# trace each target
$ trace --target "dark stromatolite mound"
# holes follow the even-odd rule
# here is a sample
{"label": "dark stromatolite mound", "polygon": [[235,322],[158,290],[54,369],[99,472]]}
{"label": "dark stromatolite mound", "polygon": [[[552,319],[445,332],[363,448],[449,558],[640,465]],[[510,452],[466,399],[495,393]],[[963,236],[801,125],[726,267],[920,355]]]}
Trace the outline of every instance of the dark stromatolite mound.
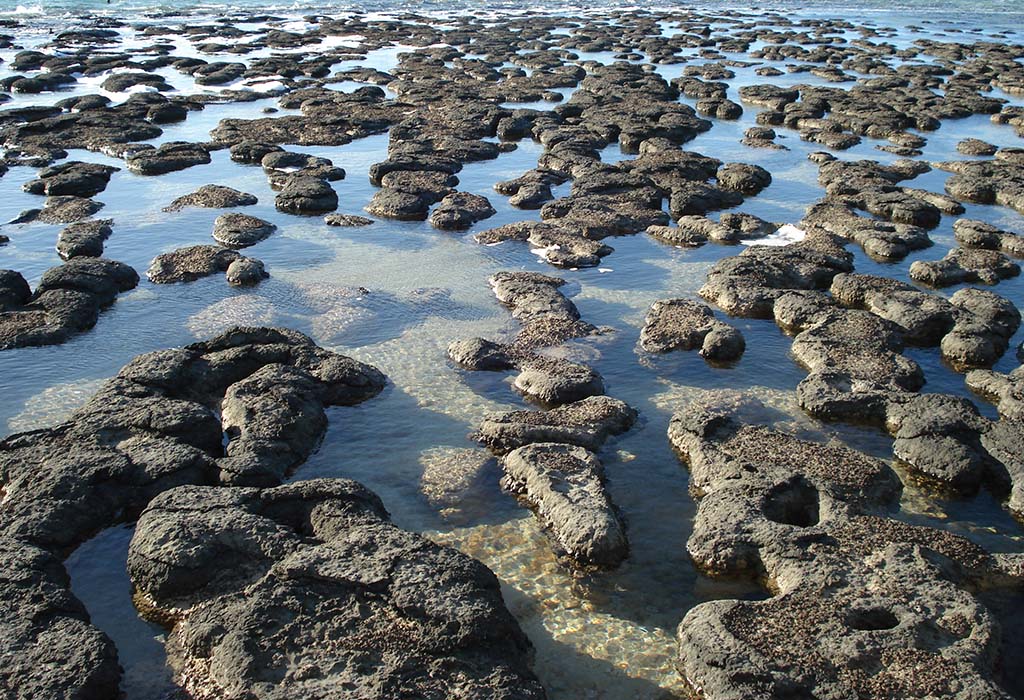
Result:
{"label": "dark stromatolite mound", "polygon": [[1020,267],[1000,251],[970,248],[955,248],[940,260],[930,261],[915,261],[910,267],[910,277],[916,281],[935,287],[944,287],[962,283],[979,283],[993,285],[1000,281],[1020,274]]}
{"label": "dark stromatolite mound", "polygon": [[318,178],[306,176],[292,176],[287,179],[275,199],[275,207],[282,212],[300,215],[317,215],[332,211],[338,207],[338,195],[326,181]]}
{"label": "dark stromatolite mound", "polygon": [[933,244],[924,228],[903,223],[894,223],[858,215],[850,203],[833,199],[827,199],[809,207],[800,225],[807,230],[819,229],[858,243],[871,258],[885,262],[900,260],[913,251],[929,247]]}
{"label": "dark stromatolite mound", "polygon": [[254,286],[269,276],[262,261],[254,258],[242,256],[231,262],[224,273],[229,286]]}
{"label": "dark stromatolite mound", "polygon": [[10,436],[0,444],[0,480],[7,496],[0,508],[0,531],[51,549],[66,550],[99,530],[137,514],[156,494],[182,484],[275,485],[315,449],[326,428],[326,405],[352,405],[373,397],[382,390],[386,379],[375,368],[323,349],[298,332],[266,328],[235,328],[207,342],[137,356],[66,422],[55,427]]}
{"label": "dark stromatolite mound", "polygon": [[86,219],[99,211],[104,205],[91,199],[72,195],[59,195],[46,198],[43,209],[31,209],[25,211],[9,223],[29,223],[37,221],[50,224],[67,224],[76,222]]}
{"label": "dark stromatolite mound", "polygon": [[956,150],[964,155],[983,156],[990,156],[995,154],[998,149],[995,145],[986,142],[975,138],[967,138],[957,143]]}
{"label": "dark stromatolite mound", "polygon": [[629,554],[625,528],[603,486],[604,476],[602,464],[593,453],[581,447],[559,443],[534,443],[516,449],[502,459],[504,474],[502,485],[532,509],[551,535],[557,554],[562,554],[578,567],[606,569],[619,565]]}
{"label": "dark stromatolite mound", "polygon": [[504,225],[475,234],[474,239],[483,245],[491,245],[510,240],[528,242],[536,253],[547,262],[557,267],[570,268],[597,266],[603,257],[613,252],[612,248],[602,242],[590,239],[571,230],[555,224],[546,222],[523,221]]}
{"label": "dark stromatolite mound", "polygon": [[262,163],[262,159],[267,155],[273,153],[284,152],[283,148],[277,145],[264,143],[256,141],[242,141],[231,146],[229,150],[231,160],[240,163],[253,165]]}
{"label": "dark stromatolite mound", "polygon": [[713,399],[699,402],[674,417],[668,435],[691,468],[691,491],[701,497],[693,534],[686,546],[700,568],[713,576],[761,578],[773,596],[765,601],[718,600],[692,608],[679,626],[677,667],[697,697],[909,697],[1008,698],[996,682],[999,634],[994,615],[970,592],[980,585],[1020,586],[1020,566],[992,556],[963,537],[870,514],[872,510],[897,503],[900,482],[884,462],[839,446],[809,443],[766,428],[740,423],[734,407]]}
{"label": "dark stromatolite mound", "polygon": [[186,207],[219,208],[231,208],[256,204],[258,200],[256,196],[222,185],[209,184],[201,187],[196,191],[177,198],[168,206],[163,211],[171,212],[180,210]]}
{"label": "dark stromatolite mound", "polygon": [[320,697],[343,691],[362,698],[391,698],[400,695],[510,699],[544,698],[544,691],[528,668],[530,644],[504,605],[496,577],[478,561],[393,526],[378,498],[353,481],[315,480],[264,490],[184,487],[167,492],[152,503],[143,514],[129,552],[129,568],[138,598],[145,611],[172,626],[168,641],[168,659],[187,691],[198,696],[226,698],[273,698],[298,695]]}
{"label": "dark stromatolite mound", "polygon": [[771,317],[775,299],[790,290],[809,290],[826,288],[836,274],[852,271],[852,255],[844,250],[836,238],[823,232],[811,232],[802,241],[786,246],[752,246],[736,256],[723,259],[716,263],[708,274],[706,281],[699,294],[732,315],[761,318]]}
{"label": "dark stromatolite mound", "polygon": [[649,352],[662,353],[678,350],[692,350],[699,347],[701,356],[710,361],[730,362],[739,359],[745,348],[745,342],[741,333],[730,325],[715,318],[711,309],[702,303],[684,299],[667,299],[654,302],[647,315],[640,339],[641,347]]}
{"label": "dark stromatolite mound", "polygon": [[514,411],[487,415],[473,436],[497,454],[504,454],[519,447],[538,442],[576,445],[596,453],[609,436],[626,432],[634,423],[638,415],[635,410],[623,402],[606,396],[594,396],[545,411]]}
{"label": "dark stromatolite mound", "polygon": [[779,226],[750,214],[742,213],[726,213],[721,216],[719,221],[714,221],[702,215],[684,215],[676,219],[677,227],[659,226],[651,226],[646,230],[649,235],[672,245],[688,247],[697,247],[708,241],[725,244],[735,244],[741,241],[762,238],[770,235],[778,230]]}
{"label": "dark stromatolite mound", "polygon": [[729,191],[739,192],[745,195],[755,195],[770,185],[772,180],[770,173],[760,166],[742,163],[728,163],[718,170],[716,177],[719,187]]}
{"label": "dark stromatolite mound", "polygon": [[218,216],[214,223],[212,235],[217,242],[225,246],[233,248],[240,248],[252,246],[270,236],[277,229],[276,225],[254,216],[240,213],[229,213]]}
{"label": "dark stromatolite mound", "polygon": [[496,211],[486,197],[465,192],[455,192],[443,198],[430,216],[430,223],[436,228],[443,230],[458,231],[467,229],[475,223],[494,215]]}
{"label": "dark stromatolite mound", "polygon": [[331,160],[306,154],[281,150],[268,153],[261,159],[260,164],[267,175],[272,187],[278,188],[284,185],[291,176],[304,176],[313,177],[329,181],[343,180],[346,174],[343,168],[335,166]]}
{"label": "dark stromatolite mound", "polygon": [[228,269],[229,265],[241,257],[238,253],[231,249],[214,245],[194,245],[156,256],[147,271],[147,276],[153,283],[162,284],[193,281]]}
{"label": "dark stromatolite mound", "polygon": [[966,219],[959,219],[954,224],[954,234],[957,242],[966,248],[979,248],[993,250],[998,250],[1017,258],[1024,258],[1024,237],[1018,234],[1002,230],[995,226],[981,221]]}
{"label": "dark stromatolite mound", "polygon": [[891,279],[859,274],[839,274],[833,280],[831,291],[834,299],[846,307],[867,310],[898,325],[907,343],[925,346],[940,345],[944,359],[959,371],[973,368],[990,366],[1006,352],[1010,339],[1020,325],[1020,315],[1012,303],[993,292],[971,288],[960,290],[949,299],[918,289],[908,284]]}
{"label": "dark stromatolite mound", "polygon": [[23,187],[25,191],[35,194],[50,196],[72,195],[87,198],[94,196],[105,190],[113,173],[120,170],[116,167],[78,161],[72,161],[45,168],[38,173],[38,179],[26,183]]}
{"label": "dark stromatolite mound", "polygon": [[372,219],[360,216],[336,213],[325,215],[324,221],[328,226],[343,227],[359,227],[368,226],[374,223]]}
{"label": "dark stromatolite mound", "polygon": [[211,162],[209,150],[201,144],[182,142],[169,142],[156,147],[151,147],[134,149],[127,155],[125,160],[127,168],[132,172],[142,175],[160,175]]}
{"label": "dark stromatolite mound", "polygon": [[70,336],[93,327],[101,310],[111,305],[119,293],[133,289],[139,281],[137,273],[130,267],[120,262],[99,258],[77,257],[44,273],[34,293],[30,294],[28,285],[18,272],[7,270],[0,277],[0,349],[58,344],[65,342]]}
{"label": "dark stromatolite mound", "polygon": [[604,393],[604,381],[597,372],[583,364],[539,354],[539,349],[560,344],[570,339],[584,337],[598,333],[599,329],[579,319],[579,313],[574,304],[557,289],[566,283],[561,279],[530,272],[502,272],[491,277],[491,284],[498,299],[511,308],[513,317],[522,323],[522,329],[510,343],[498,343],[479,338],[455,341],[449,345],[448,356],[453,362],[468,370],[501,371],[518,370],[515,385],[517,389],[545,404],[559,405]]}
{"label": "dark stromatolite mound", "polygon": [[104,242],[112,233],[112,220],[87,220],[74,223],[59,232],[56,247],[61,258],[65,260],[77,257],[98,257],[102,255]]}
{"label": "dark stromatolite mound", "polygon": [[35,700],[39,698],[66,698],[76,700],[107,700],[118,697],[121,672],[113,642],[103,633],[91,625],[85,607],[71,593],[69,579],[58,559],[51,553],[11,537],[0,537],[0,646],[4,649],[5,663],[0,673],[0,693],[11,700]]}
{"label": "dark stromatolite mound", "polygon": [[1024,211],[1024,165],[1008,160],[997,160],[969,161],[953,161],[936,163],[935,167],[954,173],[946,182],[945,191],[959,200],[984,204],[998,204],[1010,207],[1018,211]]}

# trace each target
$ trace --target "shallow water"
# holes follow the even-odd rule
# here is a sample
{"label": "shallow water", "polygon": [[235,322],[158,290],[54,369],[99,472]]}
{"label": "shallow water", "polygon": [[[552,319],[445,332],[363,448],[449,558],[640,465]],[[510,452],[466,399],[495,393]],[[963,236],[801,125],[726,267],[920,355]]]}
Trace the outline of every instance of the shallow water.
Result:
{"label": "shallow water", "polygon": [[[357,479],[380,495],[396,523],[480,558],[500,576],[506,600],[537,649],[535,669],[553,700],[673,697],[683,690],[672,664],[674,628],[689,608],[707,599],[763,595],[755,586],[709,580],[696,572],[684,549],[696,508],[687,491],[688,478],[665,439],[669,417],[705,389],[748,390],[764,400],[783,427],[823,438],[834,436],[863,451],[891,459],[891,440],[878,430],[818,424],[798,411],[793,391],[806,372],[789,357],[790,341],[771,320],[731,319],[747,338],[747,353],[731,367],[710,367],[695,352],[652,356],[637,348],[643,317],[652,302],[665,297],[695,297],[711,264],[739,248],[711,245],[693,250],[668,247],[642,234],[608,240],[616,250],[595,269],[555,272],[520,242],[484,247],[471,240],[476,231],[540,215],[510,207],[491,185],[535,166],[542,146],[528,141],[494,161],[470,164],[459,174],[461,190],[487,195],[499,213],[462,234],[439,232],[424,222],[379,221],[367,228],[329,228],[319,219],[279,214],[262,169],[230,162],[227,151],[214,151],[212,163],[156,178],[119,171],[97,199],[107,205],[97,216],[116,220],[104,254],[144,271],[155,254],[211,240],[211,226],[220,210],[160,211],[176,197],[211,182],[257,194],[261,203],[243,211],[276,222],[279,231],[246,252],[263,260],[272,277],[254,290],[232,290],[219,275],[188,284],[156,286],[145,280],[101,315],[95,329],[58,346],[0,352],[5,401],[0,402],[0,422],[13,432],[58,423],[135,354],[194,341],[239,323],[288,325],[311,335],[319,344],[374,364],[386,373],[391,383],[380,397],[354,408],[329,409],[330,427],[321,447],[292,478],[344,477]],[[536,520],[498,487],[499,467],[467,436],[485,413],[527,406],[502,373],[465,373],[446,362],[445,347],[459,337],[512,335],[517,327],[492,294],[486,278],[497,271],[521,269],[563,275],[584,320],[616,330],[597,339],[571,342],[564,351],[591,363],[605,378],[608,392],[640,410],[641,423],[602,451],[611,496],[626,518],[632,554],[619,571],[578,579],[557,562]],[[111,528],[77,550],[67,562],[75,591],[119,648],[128,700],[154,700],[172,687],[162,661],[161,631],[134,616],[124,564],[131,527]],[[714,128],[683,147],[722,159],[759,163],[773,173],[773,185],[738,209],[767,219],[794,223],[822,193],[807,154],[822,148],[780,128],[781,151],[750,149],[739,142],[758,110],[750,106],[736,123],[716,120]],[[996,551],[1021,550],[1024,531],[989,493],[967,500],[941,499],[906,480],[902,518],[958,531]],[[365,177],[369,166],[385,157],[387,134],[336,147],[294,147],[332,160],[349,172],[336,186],[342,212],[359,214],[376,190]],[[0,250],[1,265],[21,271],[32,285],[58,260],[53,248],[59,226],[31,224],[2,227],[12,242]],[[956,142],[971,135],[1005,147],[1020,144],[1012,129],[976,115],[926,134],[925,160],[954,159]],[[208,107],[153,141],[203,140],[223,117],[257,117],[274,99]],[[930,234],[936,245],[895,264],[874,263],[853,244],[857,271],[907,280],[907,267],[916,259],[938,259],[953,245],[951,216]],[[934,348],[907,351],[925,369],[928,390],[970,396],[960,375],[945,367]],[[20,188],[36,171],[15,167],[0,180],[0,221],[42,202]],[[737,68],[729,92],[758,81],[782,85],[825,82],[807,73],[760,79],[752,68]],[[966,215],[1022,232],[1024,217],[1003,207],[969,206]],[[943,38],[951,20],[944,20],[922,33],[896,30],[888,40],[900,47],[922,37]],[[391,47],[335,69],[362,64],[389,71],[403,47]],[[874,148],[882,142],[867,140],[839,156],[891,162],[897,158]],[[1018,277],[994,289],[1022,307],[1024,282]],[[940,192],[947,173],[933,170],[910,184]],[[76,92],[18,97],[10,105],[48,103]],[[82,150],[68,158],[118,165],[118,160]],[[882,25],[922,19],[874,13],[870,19]],[[609,163],[630,157],[611,145],[602,155]],[[1003,372],[1018,366],[1011,351],[995,367]],[[190,80],[171,70],[178,89],[191,92]],[[681,74],[683,65],[658,67],[667,79]],[[580,54],[580,60],[611,61],[611,54]],[[237,56],[202,55],[208,60],[239,60]],[[139,45],[129,28],[124,42]],[[985,21],[985,33],[1003,25]],[[1014,26],[1009,40],[1022,39]]]}

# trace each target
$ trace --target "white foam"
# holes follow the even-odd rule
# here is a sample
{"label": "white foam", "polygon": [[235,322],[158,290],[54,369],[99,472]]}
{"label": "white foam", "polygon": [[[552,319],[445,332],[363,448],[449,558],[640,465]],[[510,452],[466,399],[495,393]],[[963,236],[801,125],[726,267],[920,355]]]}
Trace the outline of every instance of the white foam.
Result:
{"label": "white foam", "polygon": [[806,236],[806,232],[791,224],[784,224],[774,233],[766,237],[757,239],[748,239],[740,240],[740,244],[751,246],[757,245],[774,246],[786,246],[803,240]]}

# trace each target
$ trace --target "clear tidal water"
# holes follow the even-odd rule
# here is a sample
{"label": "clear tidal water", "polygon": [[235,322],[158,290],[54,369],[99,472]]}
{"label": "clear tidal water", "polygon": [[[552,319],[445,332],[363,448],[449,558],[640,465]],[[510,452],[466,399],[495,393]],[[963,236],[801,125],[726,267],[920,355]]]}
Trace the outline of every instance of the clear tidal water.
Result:
{"label": "clear tidal water", "polygon": [[[470,164],[459,174],[459,189],[487,196],[499,213],[462,234],[445,233],[418,222],[379,221],[367,228],[329,228],[319,219],[280,214],[261,168],[232,163],[226,150],[214,152],[212,163],[151,179],[120,170],[97,200],[106,204],[97,217],[115,219],[104,255],[145,271],[155,254],[211,240],[212,223],[221,210],[160,211],[174,198],[211,182],[257,194],[260,204],[243,210],[278,224],[278,232],[246,252],[263,260],[272,277],[254,290],[232,290],[219,274],[193,283],[156,286],[144,280],[101,315],[96,327],[60,346],[0,352],[0,424],[12,432],[55,424],[137,353],[192,342],[239,323],[285,325],[310,334],[319,344],[381,367],[391,381],[382,396],[354,408],[329,409],[330,428],[320,449],[292,478],[353,477],[378,493],[398,524],[480,558],[501,578],[506,601],[537,648],[535,669],[553,700],[675,697],[683,687],[672,665],[675,627],[690,608],[708,599],[764,595],[755,586],[708,580],[695,571],[684,549],[696,507],[687,492],[688,477],[670,448],[665,434],[670,416],[704,389],[750,391],[764,400],[783,427],[820,437],[834,436],[871,454],[891,459],[890,438],[875,430],[817,423],[798,411],[793,390],[806,373],[789,357],[790,340],[769,320],[732,319],[747,337],[747,352],[732,368],[711,368],[695,352],[651,356],[638,350],[639,331],[650,303],[663,297],[694,297],[712,263],[740,249],[712,244],[692,251],[666,246],[642,234],[608,240],[615,250],[599,268],[561,272],[542,263],[523,243],[480,246],[471,237],[481,229],[540,216],[513,208],[491,186],[534,167],[542,146],[527,141],[493,161]],[[602,451],[610,495],[627,520],[632,556],[618,571],[579,579],[557,563],[534,517],[498,488],[499,465],[466,436],[487,412],[525,407],[503,373],[465,373],[446,362],[445,347],[457,338],[514,334],[516,324],[493,296],[486,279],[497,271],[524,269],[563,276],[584,319],[617,330],[597,340],[572,342],[560,351],[591,363],[605,377],[608,393],[638,408],[642,421]],[[171,687],[157,628],[136,618],[123,565],[132,529],[112,528],[79,548],[67,561],[76,593],[119,648],[128,700],[157,700]],[[782,151],[750,149],[739,142],[758,110],[748,105],[740,121],[723,122],[683,147],[728,161],[755,162],[772,171],[773,185],[738,209],[778,222],[795,222],[822,193],[807,154],[822,148],[779,128]],[[1003,30],[999,40],[1022,41],[1014,11],[1024,11],[1024,2],[944,4],[939,14],[926,2],[883,3],[864,1],[843,4],[842,18],[893,28],[884,39],[903,49],[919,38],[982,38]],[[970,500],[945,500],[907,483],[901,518],[956,530],[995,550],[1020,550],[1024,529],[986,492]],[[193,3],[77,2],[14,3],[2,0],[0,10],[30,26],[5,30],[30,47],[46,40],[47,28],[83,12],[101,12],[142,22],[148,13],[186,11]],[[376,190],[366,178],[368,166],[386,157],[387,134],[336,147],[292,149],[332,158],[349,175],[335,184],[342,212],[359,214]],[[60,227],[38,223],[0,228],[12,241],[0,250],[0,266],[20,270],[34,287],[45,269],[60,263],[53,247]],[[953,159],[957,141],[972,136],[1002,146],[1022,145],[1012,129],[976,115],[927,134],[923,160]],[[153,141],[203,141],[223,117],[256,117],[275,100],[208,106]],[[875,263],[852,244],[857,271],[906,280],[911,261],[941,258],[954,243],[950,216],[931,235],[936,245],[895,264]],[[36,172],[19,166],[0,178],[0,222],[42,202],[20,189]],[[970,396],[960,375],[944,366],[935,348],[907,352],[926,370],[927,390]],[[757,82],[825,84],[807,72],[759,79],[752,68],[737,68],[728,96],[738,102],[737,88]],[[359,3],[364,11],[478,10],[479,3]],[[1003,207],[969,206],[965,215],[1024,232],[1024,217]],[[18,95],[5,106],[43,104],[98,89],[83,83],[58,94]],[[335,65],[336,72],[361,64],[390,71],[402,46],[371,52],[366,60]],[[275,24],[297,28],[313,4],[272,6],[284,18]],[[839,157],[894,161],[869,139]],[[947,173],[934,170],[909,184],[940,193]],[[993,288],[1022,307],[1024,277]],[[159,71],[183,92],[201,92],[187,77],[169,69]],[[121,165],[118,160],[86,151],[69,153],[69,159]],[[139,47],[154,41],[122,29],[122,47]],[[791,17],[830,15],[828,3],[786,14]],[[184,37],[173,37],[180,55],[199,55]],[[613,145],[602,153],[607,163],[630,158]],[[1018,366],[1011,350],[994,368],[1006,372]],[[683,64],[657,68],[668,80],[682,74]],[[580,54],[580,60],[612,61],[611,53]],[[230,7],[262,11],[267,6],[242,0]],[[1,78],[16,50],[1,50]],[[798,8],[797,3],[771,2],[766,9]],[[201,55],[208,60],[239,60],[238,55]],[[524,7],[502,2],[487,9]],[[357,9],[339,2],[331,10]]]}

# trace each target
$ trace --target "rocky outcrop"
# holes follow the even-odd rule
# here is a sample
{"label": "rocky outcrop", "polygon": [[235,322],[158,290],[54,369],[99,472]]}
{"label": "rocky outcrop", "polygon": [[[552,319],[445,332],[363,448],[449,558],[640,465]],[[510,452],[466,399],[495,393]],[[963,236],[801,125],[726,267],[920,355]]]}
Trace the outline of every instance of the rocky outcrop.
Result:
{"label": "rocky outcrop", "polygon": [[599,332],[594,326],[579,319],[579,313],[574,304],[557,290],[565,280],[527,272],[502,272],[491,277],[491,284],[499,300],[511,308],[513,317],[522,322],[522,328],[511,343],[498,343],[479,338],[455,341],[448,346],[448,357],[458,365],[469,370],[501,371],[518,370],[515,386],[519,391],[543,404],[558,405],[605,393],[603,380],[597,372],[582,364],[539,354],[538,349],[562,343],[569,339],[588,336]]}
{"label": "rocky outcrop", "polygon": [[168,142],[157,147],[149,146],[134,148],[127,154],[125,160],[127,168],[132,172],[142,175],[160,175],[181,170],[198,165],[207,164],[211,162],[210,154],[207,148],[200,144],[183,142]]}
{"label": "rocky outcrop", "polygon": [[275,205],[278,210],[287,213],[301,215],[319,215],[335,210],[338,205],[338,198],[336,193],[326,181],[317,178],[305,176],[291,176],[284,183],[275,199]]}
{"label": "rocky outcrop", "polygon": [[811,232],[800,242],[785,246],[751,246],[738,255],[720,260],[709,271],[706,282],[699,292],[703,298],[717,305],[731,315],[759,318],[771,317],[775,299],[791,290],[810,290],[827,288],[836,274],[852,271],[852,255],[845,251],[837,238],[822,232]]}
{"label": "rocky outcrop", "polygon": [[957,243],[966,248],[977,248],[1000,251],[1017,258],[1024,258],[1024,238],[1018,234],[1002,230],[997,227],[978,220],[960,219],[954,223],[954,233]]}
{"label": "rocky outcrop", "polygon": [[508,224],[478,233],[473,238],[478,242],[485,245],[492,245],[511,240],[527,242],[531,245],[534,252],[547,262],[557,267],[568,268],[593,267],[598,265],[603,257],[613,252],[612,248],[600,241],[592,240],[560,225],[544,222],[525,221]]}
{"label": "rocky outcrop", "polygon": [[241,257],[236,251],[225,247],[210,245],[197,245],[183,248],[156,256],[147,271],[147,276],[153,283],[164,284],[182,282],[190,282],[220,272],[226,271],[230,265]]}
{"label": "rocky outcrop", "polygon": [[715,318],[710,308],[701,303],[684,299],[657,300],[648,312],[640,338],[641,347],[648,352],[663,353],[678,350],[691,350],[700,348],[700,354],[710,362],[729,362],[737,360],[745,350],[745,342],[741,333],[730,325]]}
{"label": "rocky outcrop", "polygon": [[384,377],[374,368],[320,348],[298,332],[262,328],[235,328],[214,339],[182,348],[158,351],[136,357],[66,422],[51,428],[13,435],[0,442],[0,481],[7,496],[0,508],[0,531],[55,551],[66,551],[104,527],[135,517],[156,494],[182,484],[275,485],[316,448],[326,428],[326,405],[353,405],[376,395],[384,387]]}
{"label": "rocky outcrop", "polygon": [[0,350],[21,347],[61,344],[71,336],[93,327],[101,310],[111,305],[119,294],[134,288],[139,280],[137,273],[130,267],[122,263],[101,258],[76,257],[57,267],[51,268],[44,273],[34,293],[21,275],[13,270],[0,271]]}
{"label": "rocky outcrop", "polygon": [[56,249],[62,259],[67,260],[77,257],[98,257],[102,256],[105,240],[112,234],[112,219],[104,220],[87,220],[74,223],[60,231],[57,238]]}
{"label": "rocky outcrop", "polygon": [[603,487],[603,467],[595,455],[582,447],[557,443],[534,443],[514,450],[502,459],[504,474],[501,484],[533,510],[551,535],[557,553],[567,557],[577,566],[587,568],[611,568],[620,564],[628,554],[628,545],[623,524]]}
{"label": "rocky outcrop", "polygon": [[105,190],[113,173],[119,171],[116,167],[78,161],[71,161],[41,169],[38,174],[38,179],[27,182],[23,187],[27,193],[49,196],[73,196],[89,198]]}
{"label": "rocky outcrop", "polygon": [[940,260],[934,261],[915,261],[910,268],[910,277],[916,281],[935,287],[944,287],[962,283],[979,283],[993,285],[1004,279],[1019,275],[1021,268],[1000,251],[994,250],[963,248],[955,248]]}
{"label": "rocky outcrop", "polygon": [[430,223],[436,228],[443,230],[456,231],[468,229],[472,224],[495,215],[496,211],[485,197],[465,192],[456,192],[446,196],[433,211],[430,217]]}
{"label": "rocky outcrop", "polygon": [[491,414],[483,420],[473,437],[498,454],[505,454],[517,448],[534,443],[556,443],[579,446],[593,452],[597,452],[609,436],[621,434],[630,429],[636,420],[637,414],[635,410],[623,402],[606,396],[593,396],[545,411],[519,411]]}
{"label": "rocky outcrop", "polygon": [[107,700],[118,696],[121,672],[113,642],[103,633],[91,625],[85,607],[71,593],[69,579],[58,558],[51,553],[15,538],[0,535],[0,645],[5,651],[6,661],[0,673],[0,691],[11,700],[33,700],[37,698],[67,698],[77,700]]}
{"label": "rocky outcrop", "polygon": [[212,234],[214,239],[222,245],[235,249],[252,246],[268,237],[277,229],[276,225],[254,216],[238,213],[228,213],[217,217],[215,221]]}
{"label": "rocky outcrop", "polygon": [[157,497],[142,514],[130,548],[128,565],[140,609],[170,627],[167,659],[187,692],[197,696],[229,698],[332,694],[340,688],[364,698],[390,698],[401,695],[478,698],[542,698],[546,695],[527,665],[532,647],[503,603],[497,578],[480,562],[392,525],[379,499],[354,481],[316,480],[268,489],[181,487]]}
{"label": "rocky outcrop", "polygon": [[204,185],[194,192],[178,197],[168,206],[163,209],[169,212],[177,211],[187,207],[218,208],[232,208],[253,205],[259,202],[257,197],[223,185],[208,184]]}
{"label": "rocky outcrop", "polygon": [[806,696],[851,695],[862,697],[1007,697],[998,685],[999,632],[995,617],[972,591],[991,586],[1020,586],[1020,566],[993,556],[960,536],[875,515],[872,511],[898,502],[900,482],[884,462],[837,446],[811,443],[736,419],[737,408],[715,399],[696,403],[673,419],[668,436],[691,468],[691,489],[700,499],[693,533],[686,547],[700,569],[713,576],[760,578],[772,595],[764,601],[719,600],[693,607],[679,625],[677,668],[693,692],[701,697],[757,697],[782,694]]}

